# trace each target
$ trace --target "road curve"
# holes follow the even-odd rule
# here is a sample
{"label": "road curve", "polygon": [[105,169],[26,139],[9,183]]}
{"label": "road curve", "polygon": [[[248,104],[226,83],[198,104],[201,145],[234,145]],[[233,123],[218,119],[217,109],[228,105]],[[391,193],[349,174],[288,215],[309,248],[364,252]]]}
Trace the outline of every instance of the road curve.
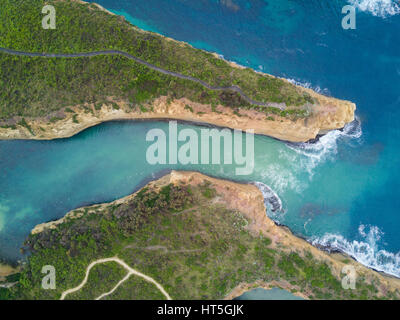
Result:
{"label": "road curve", "polygon": [[[104,55],[120,55],[132,60],[138,63],[146,66],[151,69],[164,74],[178,78],[191,81],[198,83],[203,86],[210,90],[228,90],[239,93],[243,99],[250,104],[267,107],[270,105],[267,103],[261,102],[254,100],[250,98],[242,91],[240,87],[234,85],[227,87],[214,87],[203,81],[194,77],[181,74],[163,69],[147,62],[128,53],[118,50],[108,50],[96,51],[84,53],[75,53],[69,54],[61,53],[57,54],[51,53],[41,53],[27,52],[9,49],[0,47],[0,53],[4,53],[16,56],[36,57],[53,58],[71,58],[90,57]],[[278,108],[284,111],[284,108],[280,106],[273,106]]]}

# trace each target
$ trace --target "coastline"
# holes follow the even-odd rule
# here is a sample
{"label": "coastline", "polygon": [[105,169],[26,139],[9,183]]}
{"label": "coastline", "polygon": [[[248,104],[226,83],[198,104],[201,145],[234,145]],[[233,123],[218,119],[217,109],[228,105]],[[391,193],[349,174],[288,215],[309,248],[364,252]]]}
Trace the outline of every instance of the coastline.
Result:
{"label": "coastline", "polygon": [[[48,140],[72,137],[89,128],[110,121],[158,121],[156,120],[166,121],[175,119],[179,121],[186,121],[200,125],[217,125],[204,120],[211,118],[216,118],[220,116],[211,110],[211,105],[207,106],[207,111],[210,115],[191,113],[179,106],[180,114],[168,114],[168,107],[161,117],[155,112],[151,111],[145,112],[128,110],[124,110],[123,106],[127,105],[127,101],[119,101],[118,105],[121,109],[115,109],[111,106],[103,105],[101,110],[96,110],[93,106],[89,105],[90,111],[83,107],[78,105],[70,107],[76,111],[70,114],[66,113],[65,108],[61,109],[64,119],[58,120],[54,122],[50,121],[50,116],[41,119],[25,118],[30,126],[35,131],[33,136],[29,129],[18,125],[17,129],[5,128],[0,128],[0,142],[2,138],[1,134],[4,134],[5,139],[19,139]],[[231,291],[234,297],[239,295],[255,286],[260,288],[269,289],[273,286],[281,287],[286,285],[289,290],[293,289],[290,284],[282,283],[273,283],[259,281],[254,283],[242,283]],[[330,251],[330,247],[325,247],[314,244],[314,247],[333,256],[337,255],[339,260],[344,260],[350,257],[335,250]],[[284,129],[284,124],[275,122],[282,120],[280,118],[274,122],[264,119],[260,120],[258,123],[261,128],[270,124],[275,124],[292,139],[291,131],[286,133],[287,129]],[[245,124],[248,119],[244,119],[234,114],[230,114],[232,121],[239,128],[246,128]],[[324,128],[319,130],[316,136],[316,139],[333,129]],[[390,278],[391,276],[370,267],[367,268]],[[285,136],[282,138],[275,138],[284,141],[303,142],[303,140],[296,141],[292,140],[287,140]],[[303,133],[295,136],[295,139],[303,139]],[[228,61],[239,68],[246,68],[235,63]],[[171,105],[181,104],[181,101],[173,101]],[[299,126],[308,127],[307,120]],[[73,121],[73,116],[77,116],[79,123]],[[281,228],[289,228],[276,222]],[[295,237],[302,238],[300,234],[294,234]],[[90,3],[94,6],[102,7],[95,3]],[[146,108],[150,109],[153,105],[149,104]],[[0,274],[2,267],[6,267],[0,264]],[[114,15],[113,13],[103,8],[107,12]],[[87,3],[83,1],[73,0],[78,2]],[[313,142],[312,138],[306,142]],[[269,133],[264,135],[272,137]],[[256,70],[254,72],[264,73]],[[220,127],[227,127],[225,124]],[[17,118],[17,123],[21,117]]]}
{"label": "coastline", "polygon": [[[354,120],[355,104],[351,102],[321,95],[312,90],[292,83],[289,80],[251,69],[256,73],[270,77],[280,79],[294,87],[297,91],[309,94],[314,100],[314,104],[301,106],[308,113],[308,117],[281,116],[277,114],[268,114],[253,110],[236,110],[230,107],[203,105],[186,100],[182,107],[181,103],[185,98],[173,101],[170,105],[165,106],[165,97],[161,96],[146,104],[146,108],[152,110],[144,112],[132,110],[127,101],[122,101],[114,96],[115,102],[118,106],[119,110],[102,106],[101,110],[96,110],[93,105],[87,103],[82,105],[68,106],[45,117],[33,118],[18,116],[0,121],[0,140],[13,139],[29,139],[46,140],[70,137],[90,127],[106,121],[136,119],[172,119],[200,123],[206,123],[217,126],[241,130],[254,129],[255,133],[265,135],[285,141],[294,142],[304,142],[315,139],[319,135],[327,133],[331,130],[343,128],[346,124]],[[241,69],[246,69],[246,67],[225,59],[218,54],[195,48],[188,43],[157,34],[161,38],[174,42],[181,46],[188,46],[196,50],[209,53],[229,64],[232,68]],[[74,2],[87,5],[90,10],[98,9],[110,15],[115,16],[115,14],[96,3],[90,3],[79,0],[74,0]],[[138,32],[152,34],[156,33],[140,29],[132,24],[129,25]],[[66,114],[65,109],[74,109],[75,115]],[[185,105],[189,105],[193,112],[185,111]],[[289,111],[293,106],[286,106]],[[283,106],[277,106],[278,110]],[[125,17],[121,16],[125,21]]]}
{"label": "coastline", "polygon": [[[266,135],[280,140],[294,142],[303,142],[314,140],[317,136],[335,129],[341,129],[348,123],[354,120],[355,105],[350,102],[327,97],[319,97],[324,104],[314,106],[316,110],[308,118],[290,119],[276,115],[271,119],[266,117],[265,113],[253,110],[241,110],[237,113],[231,108],[219,105],[213,109],[211,105],[196,103],[184,98],[169,101],[165,95],[145,106],[145,112],[131,108],[128,101],[121,100],[115,97],[110,97],[110,103],[102,105],[98,111],[93,104],[87,104],[69,107],[41,118],[24,118],[26,125],[17,124],[22,118],[12,120],[12,126],[0,127],[0,140],[22,139],[47,140],[62,138],[68,138],[88,128],[107,121],[144,119],[153,120],[162,119],[179,120],[197,123],[204,123],[220,127],[225,127],[245,131],[253,128],[255,134]],[[320,96],[311,90],[309,91],[315,95]]]}
{"label": "coastline", "polygon": [[[196,185],[205,181],[209,181],[217,191],[221,200],[227,208],[241,212],[249,222],[246,228],[254,235],[263,234],[272,240],[271,248],[278,248],[285,253],[294,251],[309,252],[316,261],[323,262],[330,266],[332,273],[339,278],[343,278],[342,270],[345,265],[350,265],[354,267],[357,273],[357,277],[369,282],[377,280],[381,285],[377,288],[382,295],[388,290],[400,292],[400,279],[374,270],[363,265],[344,253],[330,253],[314,246],[305,240],[294,235],[287,227],[278,225],[266,215],[266,210],[262,193],[256,186],[248,183],[240,183],[209,177],[197,172],[183,171],[171,171],[171,173],[164,176],[147,184],[146,187],[158,189],[170,183]],[[268,289],[278,287],[291,291],[303,298],[310,296],[311,292],[301,292],[301,288],[292,285],[288,282],[283,280],[278,282],[274,281],[267,283],[260,280],[253,283],[241,283],[227,292],[226,299],[231,299],[240,295],[244,292],[257,287]],[[133,198],[137,192],[143,188],[128,196],[109,203],[99,204],[72,210],[59,220],[37,225],[32,231],[34,235],[48,228],[52,229],[67,220],[77,218],[84,214],[78,209],[84,209],[85,214],[91,214],[102,208],[126,202]]]}
{"label": "coastline", "polygon": [[17,268],[7,264],[8,263],[0,263],[0,282],[6,280],[6,277],[19,272],[19,268]]}
{"label": "coastline", "polygon": [[[312,90],[297,86],[306,91],[321,102],[320,109],[310,118],[293,121],[283,117],[275,116],[275,120],[267,120],[264,113],[244,110],[240,111],[241,116],[235,115],[232,109],[221,106],[216,107],[217,112],[211,112],[211,105],[203,105],[184,99],[175,100],[168,105],[166,96],[156,99],[153,104],[147,106],[155,111],[142,112],[129,110],[127,101],[116,101],[120,109],[115,109],[111,106],[105,105],[99,110],[95,110],[93,105],[88,104],[92,111],[88,112],[80,106],[71,107],[75,112],[70,114],[63,111],[65,118],[52,122],[47,121],[50,117],[39,119],[27,119],[29,128],[17,125],[16,129],[10,128],[0,128],[0,139],[23,139],[46,140],[71,137],[86,129],[107,121],[145,119],[143,120],[171,119],[200,123],[241,130],[254,129],[256,134],[266,135],[280,140],[294,142],[304,142],[315,139],[319,135],[334,129],[339,129],[354,119],[355,105],[350,102],[323,96],[316,93]],[[226,61],[236,68],[246,68],[234,62]],[[115,15],[96,3],[91,3],[110,14]],[[195,112],[184,109],[188,104]],[[180,43],[182,42],[163,36],[164,38]],[[74,116],[79,121],[79,123],[74,123]],[[77,0],[77,2],[85,3],[87,2]],[[259,71],[254,72],[265,74]]]}

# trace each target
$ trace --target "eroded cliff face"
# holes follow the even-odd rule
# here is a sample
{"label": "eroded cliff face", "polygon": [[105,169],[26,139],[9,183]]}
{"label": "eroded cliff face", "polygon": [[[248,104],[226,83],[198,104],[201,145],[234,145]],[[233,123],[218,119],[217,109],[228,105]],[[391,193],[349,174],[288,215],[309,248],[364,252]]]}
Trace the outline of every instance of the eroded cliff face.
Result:
{"label": "eroded cliff face", "polygon": [[309,120],[308,125],[317,127],[319,130],[318,134],[323,134],[331,130],[342,128],[348,123],[353,121],[355,119],[355,115],[356,105],[349,101],[324,96],[316,93],[312,90],[308,89],[304,89],[313,97],[319,102],[313,106],[313,116]]}
{"label": "eroded cliff face", "polygon": [[[345,265],[351,265],[356,269],[357,277],[368,283],[375,282],[380,284],[377,288],[382,297],[386,296],[388,291],[400,290],[400,279],[394,278],[367,268],[349,257],[341,254],[330,254],[315,247],[306,241],[293,235],[288,228],[276,225],[266,214],[263,195],[257,187],[251,184],[243,184],[209,177],[197,172],[188,172],[172,171],[171,173],[146,185],[145,188],[159,190],[168,184],[197,186],[205,183],[216,190],[217,195],[212,201],[227,208],[241,213],[248,223],[246,227],[254,236],[259,236],[261,232],[272,241],[270,248],[283,253],[296,252],[304,257],[309,254],[317,261],[326,263],[331,269],[333,274],[340,279],[345,275],[341,272]],[[267,283],[260,280],[253,283],[240,283],[226,298],[231,299],[254,287],[261,287],[265,288],[280,287],[289,290],[294,289],[299,290],[283,279]],[[39,225],[31,233],[38,233],[48,228],[55,228],[67,218],[71,219],[80,217],[73,210],[62,219]],[[123,203],[131,200],[136,193],[123,198],[100,206],[105,207]],[[85,214],[95,213],[102,209],[98,205],[86,207]],[[298,292],[298,295],[307,298],[313,292]]]}
{"label": "eroded cliff face", "polygon": [[[316,260],[327,263],[330,267],[334,275],[340,279],[345,275],[342,272],[344,265],[351,265],[355,268],[358,278],[368,282],[376,280],[380,283],[378,289],[381,295],[385,296],[389,290],[400,290],[400,279],[377,272],[364,266],[347,256],[342,254],[330,254],[315,247],[306,241],[293,235],[288,228],[276,225],[266,214],[266,210],[262,193],[256,186],[249,184],[241,184],[224,180],[212,178],[196,172],[182,172],[172,171],[166,181],[176,184],[184,184],[197,185],[201,184],[205,181],[211,182],[211,186],[216,189],[218,196],[217,200],[229,209],[236,210],[242,213],[249,223],[247,227],[256,237],[260,232],[272,240],[271,247],[286,252],[296,251],[304,255],[309,252]],[[226,298],[231,299],[240,295],[251,288],[258,287],[262,287],[268,289],[277,286],[289,290],[294,289],[288,281],[282,280],[271,283],[267,283],[260,281],[251,284],[247,283],[242,283],[233,290]],[[312,292],[301,292],[296,294],[304,298],[309,296]]]}
{"label": "eroded cliff face", "polygon": [[[80,106],[71,107],[45,117],[32,119],[26,118],[24,119],[28,126],[19,125],[21,119],[14,119],[12,126],[0,127],[0,139],[31,139],[44,140],[70,137],[85,129],[107,121],[133,119],[172,119],[211,124],[216,126],[242,130],[254,130],[254,133],[266,135],[282,140],[294,142],[305,142],[331,130],[342,128],[348,123],[354,120],[355,105],[350,102],[319,95],[310,90],[301,88],[308,91],[317,99],[318,104],[311,106],[311,114],[306,118],[291,119],[275,115],[271,119],[264,113],[253,110],[240,110],[236,112],[231,108],[219,105],[213,111],[211,106],[193,102],[185,98],[169,101],[165,96],[157,99],[145,107],[147,111],[143,112],[137,109],[132,109],[127,101],[123,101],[113,97],[109,98],[110,104],[105,104],[97,111],[91,103]],[[119,107],[113,107],[112,102]]]}

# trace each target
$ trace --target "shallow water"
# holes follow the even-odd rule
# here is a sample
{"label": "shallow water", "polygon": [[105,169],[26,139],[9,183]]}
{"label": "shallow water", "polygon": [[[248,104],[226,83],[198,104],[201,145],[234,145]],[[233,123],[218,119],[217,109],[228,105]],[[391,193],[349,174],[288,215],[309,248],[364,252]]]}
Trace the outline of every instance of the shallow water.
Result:
{"label": "shallow water", "polygon": [[191,1],[169,0],[125,1],[96,0],[102,5],[125,16],[141,27],[189,42],[197,47],[215,51],[246,66],[288,78],[327,94],[354,101],[357,105],[358,121],[342,131],[332,131],[315,144],[292,145],[262,136],[256,136],[256,164],[254,174],[246,177],[234,176],[234,166],[149,166],[145,160],[145,151],[149,144],[145,140],[145,133],[151,128],[167,128],[165,122],[121,122],[104,124],[86,131],[72,138],[47,142],[31,141],[0,141],[0,254],[10,258],[18,257],[18,249],[23,239],[35,224],[63,216],[68,210],[87,204],[113,200],[133,192],[146,181],[170,169],[196,170],[219,177],[261,182],[269,186],[282,200],[283,211],[269,212],[271,217],[288,226],[295,232],[319,243],[335,246],[351,254],[364,264],[400,276],[400,253],[399,177],[400,47],[399,36],[400,16],[394,1],[358,1],[357,30],[342,30],[341,25],[341,9],[348,1],[282,1],[241,0],[225,1]]}

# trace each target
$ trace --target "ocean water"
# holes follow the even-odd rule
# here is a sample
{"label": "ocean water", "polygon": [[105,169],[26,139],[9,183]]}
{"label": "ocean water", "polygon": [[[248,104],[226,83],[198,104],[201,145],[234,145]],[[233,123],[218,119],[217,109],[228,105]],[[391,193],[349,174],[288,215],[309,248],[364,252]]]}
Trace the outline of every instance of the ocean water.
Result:
{"label": "ocean water", "polygon": [[[400,216],[398,212],[400,202],[399,143],[400,105],[400,7],[395,1],[385,0],[291,0],[270,1],[262,0],[204,0],[200,1],[174,0],[165,1],[159,0],[97,0],[101,5],[125,17],[139,27],[191,43],[195,47],[217,52],[226,58],[252,68],[286,78],[326,94],[357,103],[357,120],[342,131],[332,131],[314,144],[290,144],[262,136],[255,136],[255,170],[251,176],[235,176],[233,166],[173,166],[165,165],[151,166],[146,162],[145,151],[149,144],[144,137],[150,128],[167,128],[166,122],[116,122],[99,125],[71,138],[52,141],[0,141],[0,255],[9,258],[19,259],[18,249],[24,238],[35,224],[61,217],[69,210],[83,205],[113,200],[133,192],[147,181],[172,169],[197,170],[207,174],[237,180],[257,182],[268,198],[271,194],[279,197],[283,209],[268,213],[273,219],[290,227],[296,234],[306,237],[311,241],[343,250],[368,266],[400,277]],[[345,30],[341,28],[342,6],[353,3],[357,8],[357,29]],[[179,124],[179,128],[201,129],[187,124]]]}
{"label": "ocean water", "polygon": [[[123,15],[139,27],[191,43],[195,47],[219,53],[227,59],[255,69],[290,79],[294,82],[328,95],[350,100],[358,104],[357,117],[362,126],[353,128],[348,135],[337,132],[330,133],[316,145],[291,148],[299,154],[295,157],[286,150],[263,150],[266,152],[280,152],[280,158],[292,157],[293,163],[282,171],[282,165],[268,163],[264,169],[265,180],[277,191],[284,201],[291,204],[283,215],[275,218],[291,227],[294,231],[313,239],[315,243],[334,246],[351,254],[365,264],[400,276],[400,236],[397,232],[400,226],[398,169],[399,159],[400,55],[400,3],[395,0],[209,0],[196,1],[172,0],[167,2],[160,0],[137,1],[129,0],[117,1],[101,0],[97,1],[110,10]],[[356,6],[356,30],[345,30],[341,27],[342,9],[346,5]],[[292,201],[286,193],[290,189],[298,194],[297,201]],[[296,179],[298,171],[307,172],[306,177]],[[300,165],[296,162],[297,156],[301,156]],[[344,224],[339,229],[337,220]]]}

